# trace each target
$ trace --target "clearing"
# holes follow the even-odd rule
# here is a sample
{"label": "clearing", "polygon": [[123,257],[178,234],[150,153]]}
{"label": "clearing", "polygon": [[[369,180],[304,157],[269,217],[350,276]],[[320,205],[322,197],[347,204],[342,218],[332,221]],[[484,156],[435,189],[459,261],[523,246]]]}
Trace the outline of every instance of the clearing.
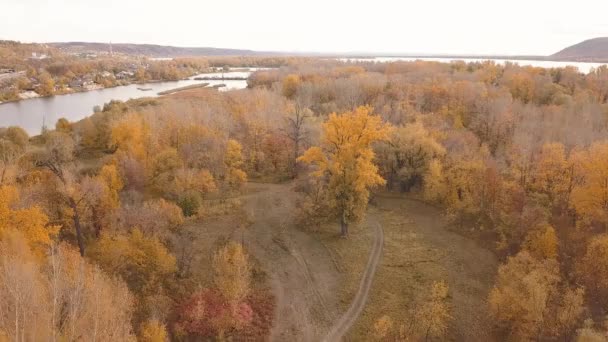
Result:
{"label": "clearing", "polygon": [[276,299],[276,313],[270,341],[305,341],[336,340],[357,341],[370,340],[374,322],[383,315],[389,315],[396,324],[407,324],[413,304],[426,293],[433,281],[445,280],[450,287],[449,296],[453,318],[448,335],[451,341],[491,341],[486,299],[495,277],[497,261],[493,253],[469,239],[447,229],[440,210],[407,196],[399,196],[387,193],[377,197],[375,205],[370,207],[365,222],[351,227],[349,239],[340,239],[338,224],[325,225],[318,232],[304,232],[293,226],[292,221],[296,208],[296,196],[292,183],[280,184],[248,183],[246,194],[242,196],[243,213],[239,219],[207,221],[199,228],[209,246],[222,238],[231,238],[242,242],[255,259]]}

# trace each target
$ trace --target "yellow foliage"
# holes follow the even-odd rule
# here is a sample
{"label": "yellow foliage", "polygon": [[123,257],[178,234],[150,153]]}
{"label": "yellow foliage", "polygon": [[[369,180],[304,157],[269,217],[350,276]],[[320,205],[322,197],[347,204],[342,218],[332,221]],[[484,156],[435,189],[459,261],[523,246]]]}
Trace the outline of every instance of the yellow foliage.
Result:
{"label": "yellow foliage", "polygon": [[114,205],[112,206],[114,207],[118,206],[119,202],[119,193],[124,186],[124,184],[115,164],[109,164],[103,166],[99,173],[99,177],[107,187],[111,201]]}
{"label": "yellow foliage", "polygon": [[22,209],[12,209],[11,206],[18,200],[19,196],[18,190],[14,187],[10,186],[2,186],[0,189],[0,240],[8,230],[14,229],[22,233],[27,240],[30,247],[36,255],[40,256],[44,255],[59,231],[59,227],[55,226],[47,226],[48,222],[48,218],[39,207],[34,207]]}
{"label": "yellow foliage", "polygon": [[604,305],[608,304],[608,234],[603,234],[593,238],[587,247],[586,252],[582,260],[578,265],[578,274],[580,278],[586,286],[588,293],[596,298]]}
{"label": "yellow foliage", "polygon": [[142,324],[139,340],[141,342],[164,342],[168,340],[167,332],[165,326],[160,321],[156,320],[150,320]]}
{"label": "yellow foliage", "polygon": [[72,130],[72,126],[70,122],[66,119],[64,118],[60,118],[57,122],[55,126],[56,131],[62,132],[65,133],[70,133]]}
{"label": "yellow foliage", "polygon": [[510,90],[513,97],[520,100],[525,103],[530,102],[534,97],[534,81],[530,75],[531,74],[521,72],[516,74],[512,76],[510,80],[509,85]]}
{"label": "yellow foliage", "polygon": [[224,162],[226,166],[225,181],[231,190],[238,190],[242,185],[246,183],[247,179],[247,175],[244,171],[240,169],[243,164],[242,150],[242,146],[237,141],[233,140],[229,140],[227,144]]}
{"label": "yellow foliage", "polygon": [[389,316],[385,315],[384,315],[375,322],[373,328],[375,337],[380,340],[383,339],[388,336],[388,335],[391,331],[393,326],[393,322],[391,318]]}
{"label": "yellow foliage", "polygon": [[580,170],[583,179],[583,183],[574,187],[570,204],[583,219],[587,221],[595,221],[605,225],[608,224],[608,142],[595,143],[586,151],[580,154],[579,164]]}
{"label": "yellow foliage", "polygon": [[547,224],[545,227],[535,230],[528,234],[524,247],[533,255],[542,259],[553,258],[557,258],[558,244],[558,239],[554,228]]}
{"label": "yellow foliage", "polygon": [[449,311],[447,300],[449,286],[443,281],[438,282],[433,282],[430,293],[426,301],[422,306],[416,316],[419,327],[419,335],[427,338],[430,336],[440,338],[444,338],[447,331],[448,325],[452,317]]}
{"label": "yellow foliage", "polygon": [[531,186],[533,190],[547,194],[552,202],[558,199],[564,199],[569,187],[568,176],[568,168],[569,164],[566,158],[566,154],[563,145],[559,143],[552,143],[543,145],[540,154],[533,171],[533,178]]}
{"label": "yellow foliage", "polygon": [[377,149],[378,155],[378,159],[382,161],[380,165],[382,173],[388,177],[390,187],[396,180],[400,181],[402,186],[408,189],[417,182],[423,181],[429,168],[431,162],[445,155],[445,149],[425,127],[419,122],[415,122],[392,130],[389,141],[383,144],[379,144]]}
{"label": "yellow foliage", "polygon": [[218,189],[217,188],[213,175],[208,170],[204,169],[197,171],[193,169],[180,169],[175,172],[173,182],[170,186],[170,189],[165,189],[163,190],[168,191],[178,196],[190,190],[194,190],[203,194],[214,192]]}
{"label": "yellow foliage", "polygon": [[144,160],[147,156],[146,154],[150,130],[148,126],[140,116],[133,114],[117,122],[112,126],[110,140],[111,145],[122,151],[130,153],[137,157],[140,160]]}
{"label": "yellow foliage", "polygon": [[429,163],[429,167],[428,171],[424,180],[424,195],[426,199],[435,202],[441,202],[444,200],[447,190],[444,178],[443,172],[442,165],[440,161],[435,159]]}
{"label": "yellow foliage", "polygon": [[498,325],[505,327],[520,340],[525,340],[537,335],[542,326],[547,315],[551,295],[556,293],[557,284],[560,280],[558,265],[554,259],[547,259],[541,260],[533,258],[527,251],[522,251],[515,256],[508,258],[507,263],[499,267],[496,284],[490,293],[488,300],[491,312]]}
{"label": "yellow foliage", "polygon": [[317,168],[313,175],[319,178],[328,177],[327,187],[331,196],[336,198],[335,207],[336,213],[342,224],[342,235],[347,234],[347,224],[358,221],[364,214],[369,197],[369,188],[384,184],[385,180],[379,175],[377,166],[373,163],[374,153],[371,147],[372,143],[389,139],[390,127],[382,122],[379,116],[372,115],[370,107],[360,107],[355,110],[339,115],[335,113],[331,114],[327,122],[323,124],[323,133],[320,146],[308,149],[298,160],[306,163],[315,165]]}
{"label": "yellow foliage", "polygon": [[179,155],[177,150],[173,148],[166,148],[155,155],[152,160],[151,171],[153,178],[157,177],[165,173],[172,173],[182,165],[182,161]]}
{"label": "yellow foliage", "polygon": [[161,198],[162,199],[149,201],[145,202],[144,207],[148,209],[158,215],[162,217],[164,222],[163,225],[167,224],[169,229],[174,230],[183,224],[185,220],[183,214],[182,209],[173,202],[167,201]]}
{"label": "yellow foliage", "polygon": [[288,98],[290,98],[294,96],[297,90],[299,85],[301,82],[301,80],[299,76],[294,74],[289,74],[283,81],[283,86],[282,91],[284,96]]}
{"label": "yellow foliage", "polygon": [[238,141],[230,139],[232,140],[228,140],[224,160],[225,163],[228,168],[240,168],[243,163],[242,150],[242,146]]}
{"label": "yellow foliage", "polygon": [[578,288],[574,289],[567,289],[561,300],[561,302],[557,311],[557,317],[556,328],[561,335],[565,335],[577,327],[582,317],[585,310],[585,297],[584,299],[585,292],[583,288]]}
{"label": "yellow foliage", "polygon": [[134,292],[140,294],[157,291],[159,285],[174,273],[176,269],[176,259],[156,237],[145,237],[139,229],[133,229],[129,235],[112,235],[104,234],[89,250],[90,255],[105,271],[115,274],[120,274]]}
{"label": "yellow foliage", "polygon": [[600,330],[596,330],[593,328],[594,322],[590,319],[589,319],[585,321],[583,328],[578,330],[577,335],[576,342],[604,342],[608,341],[605,333]]}
{"label": "yellow foliage", "polygon": [[213,266],[215,273],[214,282],[219,291],[231,302],[237,303],[246,298],[250,290],[250,285],[251,269],[248,261],[248,257],[244,250],[242,245],[234,242],[230,242],[215,254],[213,260]]}
{"label": "yellow foliage", "polygon": [[[448,213],[456,216],[465,214],[474,215],[479,213],[482,209],[481,201],[486,198],[483,194],[484,187],[482,185],[482,181],[485,177],[486,167],[483,160],[477,156],[455,160],[451,162],[450,166],[444,173],[444,181],[446,193],[443,202],[447,205]],[[441,183],[439,185],[441,189]]]}
{"label": "yellow foliage", "polygon": [[134,341],[130,324],[133,308],[132,297],[123,282],[108,276],[82,258],[76,250],[67,244],[51,247],[46,258],[35,260],[26,240],[21,233],[14,231],[7,238],[0,241],[0,306],[3,319],[0,322],[0,331],[4,332],[11,341],[74,341],[78,340],[89,341],[99,339],[109,341]]}

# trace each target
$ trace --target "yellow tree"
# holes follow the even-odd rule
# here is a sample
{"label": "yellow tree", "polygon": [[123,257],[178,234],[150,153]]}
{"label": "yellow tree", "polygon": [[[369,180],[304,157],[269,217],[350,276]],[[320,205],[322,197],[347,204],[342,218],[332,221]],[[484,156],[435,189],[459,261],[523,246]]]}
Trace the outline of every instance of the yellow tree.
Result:
{"label": "yellow tree", "polygon": [[389,316],[385,315],[381,317],[375,322],[373,327],[374,335],[378,340],[382,340],[388,337],[391,332],[393,328],[393,322],[392,320]]}
{"label": "yellow tree", "polygon": [[224,159],[224,163],[226,167],[225,176],[225,181],[231,190],[236,190],[240,188],[247,180],[247,175],[241,168],[243,164],[242,150],[242,146],[238,141],[234,140],[229,140],[227,144],[226,151]]}
{"label": "yellow tree", "polygon": [[435,202],[442,202],[445,198],[447,191],[443,166],[440,160],[434,158],[429,164],[429,168],[426,176],[424,180],[424,197],[428,200]]}
{"label": "yellow tree", "polygon": [[592,239],[587,247],[586,252],[581,261],[577,263],[577,267],[578,275],[582,282],[585,286],[590,296],[599,302],[603,305],[608,304],[608,234],[602,234]]}
{"label": "yellow tree", "polygon": [[140,116],[136,114],[131,114],[113,124],[111,129],[110,140],[111,147],[131,154],[140,160],[145,160],[149,146],[149,138],[150,130],[148,126]]}
{"label": "yellow tree", "polygon": [[434,282],[431,288],[430,295],[416,314],[416,318],[418,325],[420,338],[423,334],[426,342],[430,336],[431,337],[444,338],[447,331],[449,322],[451,318],[447,301],[449,287],[445,282],[441,281],[442,282]]}
{"label": "yellow tree", "polygon": [[117,207],[119,203],[119,192],[123,189],[124,185],[121,177],[115,164],[107,164],[102,167],[100,171],[98,176],[108,188],[111,200],[115,207]]}
{"label": "yellow tree", "polygon": [[121,281],[108,276],[82,258],[75,249],[66,244],[52,246],[43,259],[37,261],[33,255],[23,234],[14,231],[0,242],[0,341],[92,341],[96,340],[111,341],[134,341],[130,322],[133,309],[133,300],[125,284]]}
{"label": "yellow tree", "polygon": [[528,340],[535,336],[540,336],[546,325],[546,321],[551,310],[550,305],[552,298],[557,292],[557,286],[560,279],[558,262],[553,259],[537,260],[526,251],[522,251],[515,256],[508,258],[506,263],[499,267],[496,283],[489,295],[488,301],[493,318],[497,325],[510,332],[519,340]]}
{"label": "yellow tree", "polygon": [[296,93],[299,86],[301,82],[301,80],[299,76],[295,74],[290,74],[283,80],[283,84],[282,91],[284,96],[290,98],[292,98]]}
{"label": "yellow tree", "polygon": [[533,190],[546,194],[552,204],[556,204],[557,200],[565,200],[568,190],[568,163],[564,147],[561,143],[548,143],[543,145],[533,170],[533,178],[531,184]]}
{"label": "yellow tree", "polygon": [[401,190],[409,191],[410,188],[418,183],[423,182],[430,167],[431,162],[445,154],[445,149],[425,127],[419,122],[407,124],[392,131],[389,142],[379,145],[377,149],[378,159],[381,161],[379,165],[383,174],[387,179],[389,189],[398,183]]}
{"label": "yellow tree", "polygon": [[2,186],[0,189],[0,241],[9,231],[14,229],[20,232],[26,239],[31,249],[37,256],[42,257],[51,245],[55,236],[56,236],[60,227],[54,226],[48,226],[48,218],[40,208],[36,207],[21,209],[13,209],[12,207],[17,201],[19,197],[19,193],[17,189],[11,186]]}
{"label": "yellow tree", "polygon": [[545,224],[529,233],[524,244],[525,249],[533,256],[542,259],[556,258],[558,253],[558,239],[555,230],[552,226]]}
{"label": "yellow tree", "polygon": [[333,205],[334,214],[340,218],[342,236],[347,236],[349,223],[358,221],[363,217],[369,198],[369,191],[371,187],[384,184],[385,180],[379,175],[377,166],[373,163],[374,153],[371,146],[374,142],[387,140],[390,132],[390,127],[382,122],[380,116],[372,115],[370,107],[359,107],[353,111],[344,113],[339,115],[335,113],[331,114],[328,121],[323,124],[323,131],[321,141],[321,145],[310,148],[297,160],[314,165],[318,168],[313,174],[316,178],[327,179],[325,186],[335,201]]}
{"label": "yellow tree", "polygon": [[55,91],[55,83],[52,77],[49,73],[45,72],[44,71],[41,75],[40,73],[39,80],[40,86],[38,87],[38,91],[41,95],[46,96],[53,95]]}
{"label": "yellow tree", "polygon": [[233,242],[230,242],[216,253],[213,258],[213,267],[215,272],[214,283],[218,289],[230,303],[238,303],[246,298],[250,291],[250,286],[251,268],[248,261],[248,257],[241,244]]}
{"label": "yellow tree", "polygon": [[143,342],[163,342],[168,341],[167,331],[163,323],[155,319],[152,319],[142,324],[141,330],[139,336],[139,340]]}
{"label": "yellow tree", "polygon": [[143,295],[154,293],[175,273],[176,267],[175,258],[157,238],[144,236],[139,229],[133,229],[130,234],[125,235],[119,234],[102,234],[100,239],[90,249],[90,257],[107,272],[120,275],[126,282],[130,289],[137,295]]}
{"label": "yellow tree", "polygon": [[570,204],[582,218],[585,221],[589,223],[594,222],[604,225],[608,225],[608,141],[601,143],[594,143],[588,150],[580,155],[579,164],[582,180],[582,184],[575,186],[572,194]]}

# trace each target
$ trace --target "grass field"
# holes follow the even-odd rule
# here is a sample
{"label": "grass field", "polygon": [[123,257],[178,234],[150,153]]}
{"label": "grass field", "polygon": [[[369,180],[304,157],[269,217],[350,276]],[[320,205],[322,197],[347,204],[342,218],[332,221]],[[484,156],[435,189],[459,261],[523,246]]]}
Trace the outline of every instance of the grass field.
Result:
{"label": "grass field", "polygon": [[197,233],[196,246],[210,252],[195,262],[193,272],[199,273],[201,283],[206,283],[204,276],[210,274],[210,260],[212,253],[223,240],[232,239],[243,242],[255,261],[257,286],[269,287],[276,299],[275,319],[270,341],[320,341],[328,330],[349,307],[359,287],[360,280],[367,263],[373,240],[373,224],[380,223],[384,231],[384,249],[365,308],[344,340],[365,341],[372,339],[374,321],[384,315],[390,316],[395,324],[408,324],[411,317],[410,312],[419,300],[426,295],[434,281],[443,280],[450,286],[449,301],[453,318],[448,332],[449,340],[462,341],[491,341],[485,299],[494,279],[497,263],[494,255],[471,240],[446,229],[440,210],[411,198],[385,194],[378,196],[363,222],[352,226],[348,239],[340,238],[338,224],[328,224],[313,232],[299,230],[291,224],[291,219],[296,210],[295,201],[296,195],[290,183],[280,184],[251,183],[242,197],[243,207],[238,213],[204,220],[187,228]]}
{"label": "grass field", "polygon": [[365,266],[372,240],[371,235],[370,221],[379,220],[384,230],[384,252],[373,283],[366,307],[346,338],[352,341],[372,340],[373,323],[384,315],[390,316],[394,323],[408,325],[412,317],[411,312],[419,301],[427,294],[433,281],[445,280],[450,287],[449,300],[453,318],[448,335],[449,340],[468,341],[490,341],[491,337],[487,319],[485,298],[493,281],[497,265],[495,257],[488,251],[469,240],[446,229],[439,210],[413,199],[386,194],[377,198],[377,205],[369,208],[367,220],[353,228],[347,240],[337,238],[338,226],[327,225],[317,236],[330,250],[341,272],[342,290],[338,294],[342,311],[346,310],[359,284],[362,271]]}

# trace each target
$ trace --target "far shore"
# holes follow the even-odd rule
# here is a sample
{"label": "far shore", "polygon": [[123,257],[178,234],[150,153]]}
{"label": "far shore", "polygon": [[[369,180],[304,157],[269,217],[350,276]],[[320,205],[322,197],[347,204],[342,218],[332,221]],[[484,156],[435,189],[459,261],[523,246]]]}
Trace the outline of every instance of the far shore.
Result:
{"label": "far shore", "polygon": [[[117,87],[133,85],[133,84],[138,85],[167,82],[176,82],[185,80],[189,80],[191,76],[177,80],[153,80],[139,81],[120,84],[116,84],[109,86],[105,86],[97,84],[96,83],[96,87],[90,88],[70,88],[66,91],[59,91],[53,94],[49,95],[42,95],[38,94],[34,96],[30,94],[25,98],[21,98],[12,100],[0,101],[0,105],[4,104],[17,102],[24,101],[37,98],[47,98],[55,96],[59,96],[64,95],[81,93],[93,91],[113,88]],[[19,94],[23,94],[35,91],[25,91]]]}
{"label": "far shore", "polygon": [[183,91],[188,90],[207,87],[210,83],[201,83],[199,84],[195,84],[176,88],[164,91],[158,92],[157,94],[161,96],[164,95],[168,95]]}
{"label": "far shore", "polygon": [[[42,95],[38,94],[34,96],[30,93],[28,97],[10,100],[0,101],[0,105],[4,104],[18,102],[38,98],[46,98],[56,96],[71,94],[82,93],[91,91],[107,89],[135,84],[138,85],[167,82],[175,82],[189,80],[193,79],[198,81],[201,80],[247,80],[247,77],[204,77],[204,76],[192,78],[194,76],[204,74],[209,74],[222,72],[223,71],[211,70],[201,71],[177,80],[154,80],[136,81],[117,84],[106,86],[95,84],[95,88],[88,89],[86,88],[69,88],[65,90],[57,92],[51,95]],[[225,73],[250,71],[252,67],[235,67],[225,71]],[[179,90],[168,90],[170,93],[188,89],[183,89],[175,88]],[[203,87],[197,84],[194,88]],[[25,91],[19,94],[21,94],[34,91]],[[203,83],[206,87],[209,84]],[[167,95],[159,93],[158,95]]]}

